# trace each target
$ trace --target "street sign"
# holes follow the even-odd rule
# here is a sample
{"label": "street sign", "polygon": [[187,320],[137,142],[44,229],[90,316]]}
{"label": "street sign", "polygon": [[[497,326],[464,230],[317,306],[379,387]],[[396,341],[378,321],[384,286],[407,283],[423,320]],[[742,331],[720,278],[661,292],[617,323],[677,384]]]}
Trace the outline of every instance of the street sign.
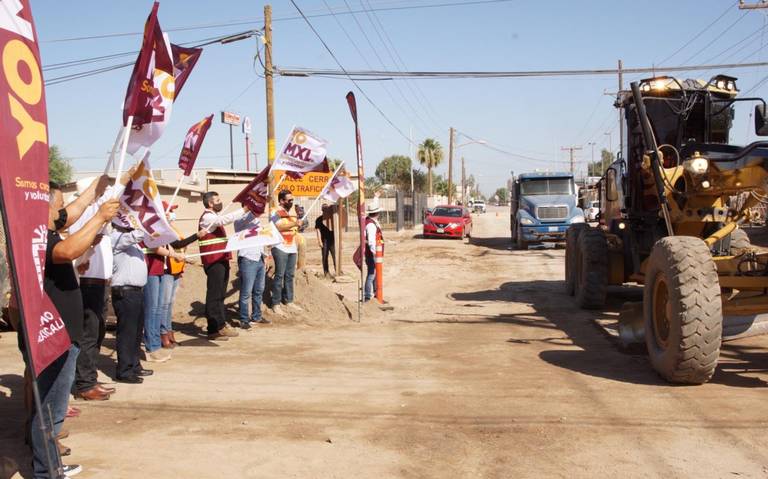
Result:
{"label": "street sign", "polygon": [[244,134],[249,135],[251,134],[251,122],[250,117],[246,116],[243,118],[242,125],[242,129]]}
{"label": "street sign", "polygon": [[241,118],[238,114],[231,112],[221,111],[221,119],[222,123],[237,126],[241,124]]}
{"label": "street sign", "polygon": [[[305,173],[302,179],[293,179],[287,176],[280,185],[280,189],[286,189],[290,191],[294,197],[317,197],[322,191],[327,182],[331,179],[332,173],[314,172]],[[284,172],[277,170],[274,172],[275,178],[280,178]]]}

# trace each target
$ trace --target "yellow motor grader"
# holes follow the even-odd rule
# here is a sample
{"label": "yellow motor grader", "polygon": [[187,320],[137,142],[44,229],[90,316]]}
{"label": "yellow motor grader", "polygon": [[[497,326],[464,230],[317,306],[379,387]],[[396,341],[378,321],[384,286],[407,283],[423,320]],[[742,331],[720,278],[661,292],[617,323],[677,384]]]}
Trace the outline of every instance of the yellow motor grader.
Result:
{"label": "yellow motor grader", "polygon": [[743,147],[728,143],[737,101],[754,103],[755,132],[759,136],[768,136],[768,121],[764,99],[739,97],[735,78],[719,74],[708,81],[657,77],[631,83],[631,91],[621,92],[615,105],[623,110],[626,129],[626,150],[606,171],[599,184],[600,206],[598,227],[580,223],[569,228],[566,235],[566,288],[582,308],[602,308],[612,289],[608,286],[635,282],[643,285],[643,304],[625,304],[620,316],[619,333],[624,342],[644,342],[653,368],[671,383],[700,384],[710,380],[716,368],[722,340],[768,332],[768,251],[753,247],[741,226],[749,221],[754,206],[768,203],[768,141],[757,141]]}

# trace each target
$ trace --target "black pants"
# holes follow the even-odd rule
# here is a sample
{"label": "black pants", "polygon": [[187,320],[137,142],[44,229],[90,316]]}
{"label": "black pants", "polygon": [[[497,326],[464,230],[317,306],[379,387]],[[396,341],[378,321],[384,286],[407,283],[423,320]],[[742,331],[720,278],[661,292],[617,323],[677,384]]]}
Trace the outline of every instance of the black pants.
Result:
{"label": "black pants", "polygon": [[226,319],[226,309],[224,304],[227,286],[229,281],[230,267],[229,261],[224,260],[205,266],[205,272],[207,276],[207,284],[205,313],[208,324],[207,329],[208,334],[215,334],[224,327]]}
{"label": "black pants", "polygon": [[140,360],[140,348],[144,323],[144,294],[142,288],[131,289],[112,287],[112,302],[117,318],[116,346],[117,354],[117,377],[122,378],[131,376],[141,369]]}
{"label": "black pants", "polygon": [[97,362],[99,351],[105,335],[105,319],[104,321],[106,284],[81,284],[80,288],[84,307],[84,322],[83,333],[80,345],[81,350],[77,360],[75,383],[75,391],[84,392],[97,385]]}
{"label": "black pants", "polygon": [[329,274],[329,267],[328,258],[329,254],[333,258],[334,272],[336,272],[335,244],[333,235],[329,237],[322,237],[322,263],[324,274]]}

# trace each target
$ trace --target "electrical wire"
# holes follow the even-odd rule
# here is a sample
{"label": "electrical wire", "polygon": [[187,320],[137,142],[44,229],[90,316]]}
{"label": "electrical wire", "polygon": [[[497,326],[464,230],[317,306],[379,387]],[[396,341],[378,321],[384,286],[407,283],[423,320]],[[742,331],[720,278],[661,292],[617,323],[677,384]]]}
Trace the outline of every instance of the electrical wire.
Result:
{"label": "electrical wire", "polygon": [[[472,1],[450,2],[443,2],[435,4],[382,7],[376,8],[375,11],[396,11],[437,8],[470,6],[511,2],[517,0],[476,0]],[[189,26],[175,27],[164,29],[165,32],[172,32],[196,30],[233,26],[239,26],[263,23],[264,17],[258,17],[250,20],[242,20],[229,22],[193,25]],[[143,35],[143,32],[124,32],[120,33],[116,33],[86,36],[54,39],[41,41],[43,43],[55,43],[70,42]],[[273,17],[273,22],[289,21],[294,20],[301,20],[302,16]],[[320,18],[332,15],[328,13],[307,14],[306,18]],[[363,13],[363,10],[358,10],[353,13]]]}
{"label": "electrical wire", "polygon": [[714,38],[686,60],[682,63],[687,63],[692,60],[708,48],[718,40],[726,33],[729,31],[737,24],[746,17],[749,12],[745,11],[742,15],[733,22],[724,30],[716,37]]}
{"label": "electrical wire", "polygon": [[[412,140],[393,122],[386,115],[379,107],[362,88],[357,81],[348,74],[347,75],[349,79],[357,89],[364,97],[385,120],[388,123],[410,144],[413,144]],[[290,0],[293,5],[302,17],[312,31],[342,71],[346,71],[337,57],[316,29],[297,4],[295,0]]]}

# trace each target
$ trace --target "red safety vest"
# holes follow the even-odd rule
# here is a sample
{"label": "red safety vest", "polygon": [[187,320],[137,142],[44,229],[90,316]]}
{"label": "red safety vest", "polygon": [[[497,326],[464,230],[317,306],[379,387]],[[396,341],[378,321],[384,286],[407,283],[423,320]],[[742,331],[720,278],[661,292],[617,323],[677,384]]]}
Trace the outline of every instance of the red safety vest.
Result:
{"label": "red safety vest", "polygon": [[[367,232],[367,226],[373,223],[376,227],[376,237],[375,242],[376,246],[381,245],[383,255],[383,247],[384,243],[382,230],[381,230],[380,226],[369,217],[365,217],[365,222],[366,234]],[[375,251],[371,251],[368,242],[368,238],[366,238],[366,256],[372,257],[375,256]]]}
{"label": "red safety vest", "polygon": [[[223,226],[219,226],[208,233],[199,241],[199,248],[201,253],[206,253],[212,251],[216,251],[225,249],[227,238],[226,232]],[[232,256],[230,252],[224,252],[222,253],[205,255],[200,258],[204,266],[207,266],[222,261],[227,261],[231,260]],[[211,210],[206,210],[200,218],[198,228],[203,230],[202,223],[203,216]]]}

